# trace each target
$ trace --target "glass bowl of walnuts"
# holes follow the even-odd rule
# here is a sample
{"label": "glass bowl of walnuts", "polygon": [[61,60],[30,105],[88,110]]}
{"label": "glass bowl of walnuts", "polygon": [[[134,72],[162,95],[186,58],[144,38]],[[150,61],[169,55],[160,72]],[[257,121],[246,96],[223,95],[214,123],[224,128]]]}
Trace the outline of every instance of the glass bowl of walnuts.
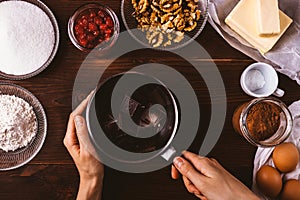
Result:
{"label": "glass bowl of walnuts", "polygon": [[127,30],[134,39],[143,45],[149,48],[156,48],[164,50],[174,50],[185,46],[197,38],[204,28],[208,17],[208,0],[122,0],[121,7],[121,13],[123,21]]}

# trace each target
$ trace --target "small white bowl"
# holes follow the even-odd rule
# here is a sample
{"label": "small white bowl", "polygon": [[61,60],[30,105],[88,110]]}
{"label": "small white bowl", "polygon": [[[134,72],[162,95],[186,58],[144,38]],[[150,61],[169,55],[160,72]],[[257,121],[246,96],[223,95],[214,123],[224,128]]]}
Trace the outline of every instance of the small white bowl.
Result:
{"label": "small white bowl", "polygon": [[[241,86],[244,92],[249,95],[255,97],[267,97],[271,95],[274,95],[278,97],[282,97],[284,95],[284,91],[278,88],[278,82],[279,82],[277,73],[274,68],[270,65],[266,63],[261,62],[257,62],[250,65],[244,70],[241,76],[240,81]],[[251,70],[256,70],[260,72],[264,78],[265,83],[264,84],[262,88],[252,91],[249,87],[247,83],[247,76]],[[259,81],[258,78],[257,81]]]}

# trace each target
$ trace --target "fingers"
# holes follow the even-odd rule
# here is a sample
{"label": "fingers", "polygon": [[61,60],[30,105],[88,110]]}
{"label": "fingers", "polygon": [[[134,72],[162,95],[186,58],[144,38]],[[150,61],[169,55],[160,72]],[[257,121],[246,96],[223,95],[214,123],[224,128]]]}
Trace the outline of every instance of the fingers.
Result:
{"label": "fingers", "polygon": [[[193,194],[199,198],[204,197],[201,194],[201,193],[187,177],[183,176],[183,180],[184,184],[189,192]],[[178,179],[180,174],[178,173],[180,173],[174,165],[172,165],[171,171],[171,175],[173,179]]]}
{"label": "fingers", "polygon": [[87,105],[89,100],[93,94],[94,92],[93,90],[87,97],[87,98],[83,100],[79,106],[70,114],[68,123],[67,128],[66,134],[64,138],[63,142],[65,146],[70,153],[73,158],[79,154],[80,148],[78,138],[77,138],[74,120],[74,116],[82,114]]}
{"label": "fingers", "polygon": [[75,126],[76,128],[76,132],[80,147],[84,147],[88,148],[89,140],[88,136],[88,132],[87,125],[84,118],[82,116],[78,115],[74,117]]}
{"label": "fingers", "polygon": [[183,180],[184,184],[189,192],[197,196],[200,196],[201,194],[201,193],[194,185],[187,177],[183,176]]}
{"label": "fingers", "polygon": [[86,156],[90,157],[91,156],[101,162],[101,160],[98,156],[93,145],[92,144],[89,137],[87,125],[85,120],[83,116],[78,115],[74,117],[74,119],[76,130],[77,137],[79,142],[80,150],[80,154]]}
{"label": "fingers", "polygon": [[204,175],[208,177],[211,177],[212,166],[211,166],[214,161],[211,161],[209,158],[200,156],[196,154],[186,151],[184,151],[183,154],[184,157],[200,172]]}
{"label": "fingers", "polygon": [[88,103],[89,99],[90,99],[94,92],[94,89],[80,104],[74,111],[70,114],[68,123],[67,128],[67,130],[64,142],[73,144],[78,143],[75,133],[74,117],[77,115],[81,115],[86,107]]}
{"label": "fingers", "polygon": [[65,146],[73,158],[79,154],[79,150],[80,150],[79,144],[75,131],[75,126],[74,121],[72,117],[69,118],[68,126],[65,137],[64,138],[63,142]]}
{"label": "fingers", "polygon": [[80,115],[81,115],[87,106],[88,103],[90,99],[94,93],[94,89],[78,106],[72,113],[73,116]]}
{"label": "fingers", "polygon": [[175,166],[172,165],[171,170],[171,177],[174,179],[178,179],[180,174],[179,173]]}
{"label": "fingers", "polygon": [[194,195],[197,197],[202,200],[208,200],[205,196],[201,195]]}
{"label": "fingers", "polygon": [[202,178],[203,180],[203,175],[202,175],[196,170],[195,169],[188,161],[181,157],[176,157],[173,162],[176,168],[181,174],[189,179],[195,185],[197,183],[201,184]]}

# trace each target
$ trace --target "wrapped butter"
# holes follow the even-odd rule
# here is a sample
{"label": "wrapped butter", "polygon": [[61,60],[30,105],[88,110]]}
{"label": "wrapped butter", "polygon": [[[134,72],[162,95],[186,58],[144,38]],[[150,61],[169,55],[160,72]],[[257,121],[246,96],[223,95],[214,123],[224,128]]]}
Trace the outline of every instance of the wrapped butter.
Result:
{"label": "wrapped butter", "polygon": [[271,35],[280,33],[280,22],[279,15],[278,0],[257,0],[257,8],[258,26],[258,30],[259,36],[269,36]]}
{"label": "wrapped butter", "polygon": [[293,20],[280,10],[279,9],[280,29],[280,33],[272,36],[266,37],[259,36],[258,28],[258,18],[256,13],[258,6],[257,0],[241,0],[234,8],[226,18],[225,23],[232,29],[249,43],[255,48],[259,50],[263,54],[264,54],[273,48],[273,47],[287,29],[290,25]]}

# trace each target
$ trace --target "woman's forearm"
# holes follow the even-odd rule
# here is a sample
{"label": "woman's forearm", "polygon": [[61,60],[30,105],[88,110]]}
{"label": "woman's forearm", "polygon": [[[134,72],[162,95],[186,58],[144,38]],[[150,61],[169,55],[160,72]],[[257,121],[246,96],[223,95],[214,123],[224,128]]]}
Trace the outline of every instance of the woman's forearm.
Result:
{"label": "woman's forearm", "polygon": [[93,179],[81,179],[77,196],[77,200],[101,200],[102,194],[102,190],[103,182],[102,178],[95,178]]}

